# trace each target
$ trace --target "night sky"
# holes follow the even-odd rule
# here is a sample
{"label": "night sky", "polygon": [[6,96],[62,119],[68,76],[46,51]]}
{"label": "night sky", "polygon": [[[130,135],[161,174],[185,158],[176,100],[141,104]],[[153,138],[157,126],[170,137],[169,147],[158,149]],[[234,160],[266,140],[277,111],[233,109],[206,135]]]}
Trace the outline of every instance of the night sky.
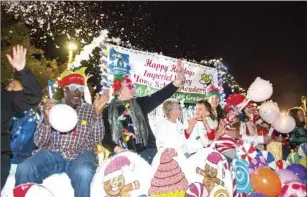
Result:
{"label": "night sky", "polygon": [[300,104],[300,99],[302,95],[307,95],[307,33],[306,29],[307,25],[307,6],[306,2],[175,2],[148,3],[149,11],[154,19],[153,23],[156,30],[152,44],[157,52],[163,51],[164,55],[175,57],[183,57],[199,61],[206,58],[222,57],[226,64],[229,70],[241,87],[248,88],[257,76],[270,80],[273,84],[274,89],[273,98],[280,106],[281,110],[286,110],[291,107]]}
{"label": "night sky", "polygon": [[[306,77],[307,71],[307,2],[99,2],[99,6],[94,8],[93,2],[86,2],[89,11],[84,15],[89,18],[105,13],[108,17],[104,20],[100,20],[102,27],[109,30],[109,36],[119,37],[124,40],[129,40],[133,46],[152,52],[163,52],[164,55],[179,58],[194,59],[199,62],[204,59],[223,58],[225,64],[240,86],[247,89],[257,76],[273,82],[274,91],[272,99],[277,102],[283,111],[291,107],[299,105],[302,94],[307,96],[307,81]],[[46,55],[58,57],[67,60],[67,52],[65,48],[55,49],[54,44],[63,45],[63,40],[55,41],[46,49]],[[80,8],[79,2],[72,2],[75,6]]]}

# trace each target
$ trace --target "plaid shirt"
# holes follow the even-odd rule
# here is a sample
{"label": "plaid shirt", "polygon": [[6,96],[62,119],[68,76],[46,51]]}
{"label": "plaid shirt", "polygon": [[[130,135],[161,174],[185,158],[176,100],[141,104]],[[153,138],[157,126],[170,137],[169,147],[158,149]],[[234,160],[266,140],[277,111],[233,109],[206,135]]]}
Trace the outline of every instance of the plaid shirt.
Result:
{"label": "plaid shirt", "polygon": [[75,108],[78,116],[78,122],[75,130],[71,132],[65,133],[59,133],[50,126],[46,126],[43,121],[40,122],[35,133],[34,140],[35,144],[39,147],[39,150],[47,150],[56,151],[62,154],[65,159],[71,160],[76,158],[78,154],[84,151],[95,151],[96,145],[101,142],[104,136],[105,132],[102,116],[96,117],[95,111],[93,106],[88,104],[83,104]]}

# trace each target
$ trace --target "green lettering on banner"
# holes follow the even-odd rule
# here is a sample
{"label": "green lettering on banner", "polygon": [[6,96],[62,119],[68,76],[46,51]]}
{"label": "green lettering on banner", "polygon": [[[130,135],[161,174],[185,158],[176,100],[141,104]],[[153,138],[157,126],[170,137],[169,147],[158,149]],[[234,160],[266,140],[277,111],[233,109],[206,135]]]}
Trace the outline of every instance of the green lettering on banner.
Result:
{"label": "green lettering on banner", "polygon": [[[171,97],[174,98],[175,98],[179,100],[184,100],[185,103],[194,104],[198,101],[202,99],[205,99],[205,95],[204,94],[194,93],[189,93],[177,92]],[[159,89],[148,86],[141,84],[137,84],[136,82],[136,90],[135,94],[137,97],[146,96],[156,92]]]}

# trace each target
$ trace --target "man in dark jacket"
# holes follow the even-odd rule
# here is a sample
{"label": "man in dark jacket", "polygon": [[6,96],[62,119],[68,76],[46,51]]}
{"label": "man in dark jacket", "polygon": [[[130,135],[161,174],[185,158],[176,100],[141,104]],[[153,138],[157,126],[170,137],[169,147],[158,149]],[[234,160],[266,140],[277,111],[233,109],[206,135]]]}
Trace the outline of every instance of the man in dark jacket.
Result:
{"label": "man in dark jacket", "polygon": [[177,64],[177,71],[175,80],[162,89],[151,95],[147,96],[134,98],[135,88],[132,82],[128,76],[116,76],[114,82],[113,87],[115,98],[110,103],[108,107],[104,109],[103,114],[105,129],[105,136],[101,144],[111,152],[118,153],[128,149],[136,152],[147,161],[151,163],[153,158],[156,153],[156,148],[155,137],[150,127],[147,115],[166,100],[169,98],[183,85],[184,79],[183,67],[180,59]]}
{"label": "man in dark jacket", "polygon": [[36,106],[40,102],[42,98],[42,92],[34,74],[30,70],[25,67],[26,61],[26,48],[20,45],[18,45],[12,48],[12,56],[6,53],[6,56],[10,64],[17,73],[17,80],[12,81],[6,89],[2,86],[1,89],[1,190],[5,183],[9,173],[10,167],[10,159],[12,155],[11,146],[10,142],[11,136],[10,129],[12,121],[12,117],[17,114],[25,111]]}

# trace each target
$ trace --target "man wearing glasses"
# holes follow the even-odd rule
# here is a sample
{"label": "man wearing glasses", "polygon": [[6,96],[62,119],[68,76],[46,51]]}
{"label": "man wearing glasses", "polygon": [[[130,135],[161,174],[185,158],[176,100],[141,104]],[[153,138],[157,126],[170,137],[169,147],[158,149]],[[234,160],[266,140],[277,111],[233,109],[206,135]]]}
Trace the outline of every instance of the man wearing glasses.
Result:
{"label": "man wearing glasses", "polygon": [[151,95],[147,96],[134,98],[135,91],[135,87],[129,76],[116,76],[113,85],[113,89],[115,97],[110,103],[108,107],[103,111],[103,115],[105,127],[105,137],[102,142],[103,146],[109,150],[110,152],[117,153],[127,150],[132,150],[138,153],[149,163],[151,163],[157,151],[155,137],[150,127],[147,115],[166,100],[169,98],[183,85],[184,79],[183,67],[180,59],[177,64],[177,71],[175,80],[162,89]]}
{"label": "man wearing glasses", "polygon": [[82,74],[73,73],[66,76],[59,82],[59,86],[63,88],[65,97],[61,102],[70,106],[76,110],[78,117],[78,123],[73,131],[66,133],[59,133],[52,128],[49,122],[49,113],[54,104],[51,100],[47,100],[44,105],[44,120],[38,126],[34,137],[34,141],[39,150],[34,155],[27,159],[18,166],[16,174],[16,186],[22,184],[30,182],[33,183],[42,183],[43,180],[52,174],[65,172],[70,177],[75,197],[90,197],[90,184],[96,170],[96,160],[94,152],[97,143],[101,142],[104,136],[104,126],[102,116],[102,111],[106,104],[109,98],[108,93],[101,96],[96,96],[93,106],[82,102],[82,99],[85,88],[85,78]]}

